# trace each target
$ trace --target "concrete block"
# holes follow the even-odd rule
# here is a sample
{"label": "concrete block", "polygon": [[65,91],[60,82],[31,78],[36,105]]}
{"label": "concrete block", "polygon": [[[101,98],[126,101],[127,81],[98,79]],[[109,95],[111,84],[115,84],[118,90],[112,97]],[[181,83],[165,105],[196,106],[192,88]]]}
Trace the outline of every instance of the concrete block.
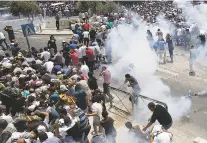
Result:
{"label": "concrete block", "polygon": [[207,143],[207,140],[203,139],[199,137],[198,137],[194,139],[193,143]]}

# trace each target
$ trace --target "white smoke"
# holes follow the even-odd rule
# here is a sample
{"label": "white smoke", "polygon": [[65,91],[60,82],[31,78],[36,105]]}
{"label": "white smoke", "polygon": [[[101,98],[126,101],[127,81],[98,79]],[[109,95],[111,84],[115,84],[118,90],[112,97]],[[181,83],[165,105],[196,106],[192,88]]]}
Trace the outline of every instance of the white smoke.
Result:
{"label": "white smoke", "polygon": [[[109,40],[107,41],[110,46],[113,58],[118,59],[115,64],[109,67],[112,73],[113,78],[120,81],[119,84],[123,84],[124,76],[127,72],[128,73],[135,77],[138,81],[142,90],[141,94],[158,100],[167,103],[169,109],[169,113],[170,113],[174,121],[178,120],[189,112],[191,105],[191,100],[185,97],[178,98],[180,97],[175,97],[171,95],[170,88],[161,81],[161,79],[154,75],[158,67],[157,62],[157,56],[155,52],[149,47],[149,44],[146,38],[146,32],[149,28],[152,31],[156,31],[158,26],[161,30],[165,33],[171,32],[171,28],[162,17],[157,25],[157,26],[147,26],[146,23],[136,18],[132,24],[122,24],[117,27],[112,29],[109,34]],[[151,114],[147,107],[148,101],[139,99],[139,105],[138,110],[136,114],[134,114],[137,123],[141,124],[146,123]],[[134,28],[134,23],[138,24],[139,28]],[[132,67],[129,65],[133,65],[133,69],[129,67]]]}
{"label": "white smoke", "polygon": [[[196,26],[199,30],[204,31],[205,35],[207,34],[207,16],[206,18],[207,12],[207,4],[204,4],[202,3],[198,5],[192,5],[192,3],[188,1],[176,1],[177,6],[182,9],[183,13],[184,18],[185,16],[186,22],[186,26],[187,24],[190,28],[190,30],[194,28]],[[198,46],[198,45],[196,46],[198,53],[196,61],[203,65],[203,66],[207,66],[207,46],[203,47],[204,46]],[[197,38],[195,37],[199,35],[192,35],[192,38],[195,39]]]}

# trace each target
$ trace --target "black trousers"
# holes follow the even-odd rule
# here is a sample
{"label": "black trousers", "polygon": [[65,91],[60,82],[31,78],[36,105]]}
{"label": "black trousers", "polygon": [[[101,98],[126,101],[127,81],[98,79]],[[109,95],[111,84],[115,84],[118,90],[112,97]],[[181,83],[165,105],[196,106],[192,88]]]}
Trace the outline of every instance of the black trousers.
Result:
{"label": "black trousers", "polygon": [[88,48],[89,41],[89,38],[84,38],[84,46],[85,44]]}
{"label": "black trousers", "polygon": [[[2,50],[6,50],[8,48],[8,44],[6,43],[6,39],[0,39],[0,46],[4,49]],[[3,42],[5,44],[6,48],[3,46]]]}
{"label": "black trousers", "polygon": [[89,66],[89,71],[93,73],[94,67],[94,61],[88,61],[87,64],[88,68]]}
{"label": "black trousers", "polygon": [[100,39],[96,39],[97,42],[100,48],[101,42],[101,40]]}
{"label": "black trousers", "polygon": [[56,27],[58,31],[59,29],[59,21],[56,21]]}
{"label": "black trousers", "polygon": [[84,64],[88,65],[88,60],[87,56],[83,56],[83,64],[86,63]]}

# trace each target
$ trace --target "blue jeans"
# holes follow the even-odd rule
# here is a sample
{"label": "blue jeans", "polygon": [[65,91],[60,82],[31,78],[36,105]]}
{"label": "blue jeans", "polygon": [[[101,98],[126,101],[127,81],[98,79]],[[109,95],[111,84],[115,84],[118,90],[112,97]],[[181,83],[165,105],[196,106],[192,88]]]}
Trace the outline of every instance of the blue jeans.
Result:
{"label": "blue jeans", "polygon": [[138,105],[138,97],[140,92],[140,88],[137,84],[137,86],[133,87],[132,98],[131,96],[132,107],[134,107],[134,105]]}
{"label": "blue jeans", "polygon": [[170,58],[171,57],[173,57],[173,49],[169,49]]}
{"label": "blue jeans", "polygon": [[59,115],[55,108],[55,106],[52,106],[51,109],[51,114],[53,118],[53,120],[55,120],[59,118]]}

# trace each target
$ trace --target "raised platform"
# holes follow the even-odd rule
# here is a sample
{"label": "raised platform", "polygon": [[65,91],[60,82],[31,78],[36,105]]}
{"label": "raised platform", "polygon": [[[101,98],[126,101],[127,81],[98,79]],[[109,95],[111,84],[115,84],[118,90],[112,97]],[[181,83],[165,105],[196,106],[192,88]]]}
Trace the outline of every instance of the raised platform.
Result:
{"label": "raised platform", "polygon": [[57,30],[53,28],[54,29],[51,28],[49,29],[43,29],[42,31],[38,32],[36,32],[36,35],[73,35],[73,32],[70,30],[69,29]]}

